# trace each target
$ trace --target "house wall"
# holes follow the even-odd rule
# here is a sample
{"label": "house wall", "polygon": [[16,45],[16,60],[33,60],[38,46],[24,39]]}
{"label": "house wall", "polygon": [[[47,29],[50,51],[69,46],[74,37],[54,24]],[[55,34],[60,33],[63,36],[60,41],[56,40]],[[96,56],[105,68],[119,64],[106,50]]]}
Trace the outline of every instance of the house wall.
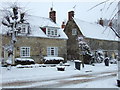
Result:
{"label": "house wall", "polygon": [[[101,49],[101,50],[109,52],[109,55],[111,55],[111,54],[116,52],[118,49],[118,43],[119,42],[115,41],[102,40],[89,38],[84,37],[76,24],[73,20],[69,21],[68,21],[64,30],[69,39],[68,38],[67,45],[67,55],[68,57],[66,58],[71,59],[79,59],[80,57],[79,56],[79,52],[77,38],[79,36],[83,36],[85,41],[86,43],[87,41],[87,43],[90,47],[93,52],[94,52]],[[73,29],[76,28],[77,30],[77,35],[72,35],[72,29]]]}
{"label": "house wall", "polygon": [[[65,60],[66,58],[67,52],[66,47],[67,41],[63,39],[52,39],[36,37],[28,37],[24,36],[20,37],[21,36],[17,37],[17,41],[15,45],[15,58],[20,57],[20,47],[30,47],[30,54],[31,58],[32,58],[34,59],[36,63],[41,63],[40,57],[39,54],[40,56],[40,51],[42,51],[42,55],[45,56],[47,56],[47,47],[58,47],[58,56],[63,57]],[[8,44],[11,39],[9,38],[11,37],[5,36],[4,35],[3,45]]]}
{"label": "house wall", "polygon": [[[64,30],[64,31],[68,37],[67,44],[67,55],[68,57],[66,58],[71,59],[79,59],[79,54],[78,47],[77,36],[78,35],[81,35],[82,35],[81,32],[80,32],[78,27],[73,20],[69,20],[71,21],[68,21]],[[73,35],[72,34],[72,29],[76,28],[77,29],[77,33],[78,34],[76,35]]]}
{"label": "house wall", "polygon": [[95,53],[95,51],[101,50],[105,53],[103,54],[107,53],[109,57],[116,58],[117,53],[116,55],[117,52],[118,54],[118,42],[116,41],[112,41],[102,40],[94,39],[86,38],[86,41],[87,43],[90,47],[92,52]]}
{"label": "house wall", "polygon": [[86,38],[86,40],[88,44],[91,48],[91,50],[103,49],[104,50],[118,50],[118,42],[116,41],[114,41],[102,40],[94,39]]}

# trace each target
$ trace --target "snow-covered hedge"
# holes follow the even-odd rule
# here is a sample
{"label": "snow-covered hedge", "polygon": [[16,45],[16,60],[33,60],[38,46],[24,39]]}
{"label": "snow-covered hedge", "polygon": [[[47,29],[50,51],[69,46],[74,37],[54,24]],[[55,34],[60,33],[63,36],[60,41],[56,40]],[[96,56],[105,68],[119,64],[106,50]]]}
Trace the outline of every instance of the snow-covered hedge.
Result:
{"label": "snow-covered hedge", "polygon": [[16,64],[27,65],[31,64],[35,64],[34,60],[30,58],[16,58],[15,61]]}
{"label": "snow-covered hedge", "polygon": [[60,57],[44,57],[45,60],[64,60],[64,58]]}
{"label": "snow-covered hedge", "polygon": [[61,62],[62,61],[64,61],[64,58],[60,57],[44,57],[43,60],[45,64],[57,64]]}

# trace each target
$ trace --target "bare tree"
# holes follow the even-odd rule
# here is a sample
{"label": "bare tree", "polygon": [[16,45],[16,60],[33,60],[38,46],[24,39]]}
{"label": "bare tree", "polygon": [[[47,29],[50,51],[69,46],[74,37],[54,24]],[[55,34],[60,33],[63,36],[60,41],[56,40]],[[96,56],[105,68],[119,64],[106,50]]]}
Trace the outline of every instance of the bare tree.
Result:
{"label": "bare tree", "polygon": [[[120,12],[118,9],[119,4],[117,0],[113,0],[111,1],[111,0],[106,0],[99,3],[98,4],[92,7],[88,11],[94,10],[93,9],[95,9],[96,7],[101,6],[100,9],[101,12],[103,12],[103,13],[108,13],[107,11],[109,11],[110,10],[111,11],[111,14],[109,15],[111,17],[108,19],[109,22],[107,23],[107,25],[110,25],[111,23],[114,20],[114,18],[116,18],[118,16],[118,13]],[[120,38],[120,35],[118,34],[118,31],[113,28],[112,29],[116,35],[116,36]],[[111,8],[109,8],[116,4],[115,3],[117,3],[116,6],[111,10]],[[104,6],[101,6],[102,5],[104,4]],[[106,5],[106,4],[108,4]],[[103,11],[104,11],[104,12]]]}
{"label": "bare tree", "polygon": [[16,35],[20,30],[21,29],[17,28],[17,25],[21,23],[24,23],[25,19],[24,19],[26,12],[23,11],[17,4],[18,3],[15,3],[10,6],[8,7],[10,8],[5,8],[2,10],[1,10],[3,14],[2,24],[7,27],[9,28],[7,29],[11,29],[7,31],[11,31],[6,34],[9,34],[11,38],[10,44],[9,44],[5,46],[4,45],[4,49],[8,52],[8,58],[7,63],[12,64],[14,64],[14,51],[15,43],[17,42]]}
{"label": "bare tree", "polygon": [[[113,9],[113,11],[111,11],[112,12],[112,15],[110,17],[109,21],[112,21],[117,16],[118,21],[116,26],[119,26],[117,27],[118,28],[117,33],[115,29],[111,27],[112,30],[112,29],[117,37],[118,37],[118,80],[117,80],[117,83],[120,88],[120,1],[118,0],[116,7]],[[107,3],[108,1],[110,1],[110,0],[107,0],[102,2],[94,6],[87,11],[89,11],[97,7],[97,6]],[[108,7],[107,7],[107,11],[111,7],[112,4],[117,1],[117,0],[113,0],[113,1],[111,1],[111,3],[109,3]],[[108,22],[108,26],[110,24],[110,22]],[[116,10],[118,11],[115,13]],[[118,10],[117,9],[118,9]]]}

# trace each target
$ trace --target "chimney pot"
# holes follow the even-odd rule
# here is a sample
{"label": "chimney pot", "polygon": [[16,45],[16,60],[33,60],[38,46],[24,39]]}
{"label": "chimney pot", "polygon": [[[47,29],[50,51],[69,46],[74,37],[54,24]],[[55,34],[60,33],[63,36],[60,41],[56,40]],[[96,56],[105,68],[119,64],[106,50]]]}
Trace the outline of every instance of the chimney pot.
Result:
{"label": "chimney pot", "polygon": [[53,22],[57,23],[56,22],[56,11],[52,10],[54,9],[52,7],[51,10],[49,13],[49,18],[53,20]]}
{"label": "chimney pot", "polygon": [[112,27],[112,21],[110,21],[109,26],[110,27]]}
{"label": "chimney pot", "polygon": [[65,27],[65,22],[63,20],[61,27],[63,30]]}
{"label": "chimney pot", "polygon": [[72,20],[72,19],[74,16],[74,11],[70,11],[69,13],[68,11],[68,20]]}
{"label": "chimney pot", "polygon": [[100,17],[99,24],[103,26],[104,24],[102,17],[101,19]]}

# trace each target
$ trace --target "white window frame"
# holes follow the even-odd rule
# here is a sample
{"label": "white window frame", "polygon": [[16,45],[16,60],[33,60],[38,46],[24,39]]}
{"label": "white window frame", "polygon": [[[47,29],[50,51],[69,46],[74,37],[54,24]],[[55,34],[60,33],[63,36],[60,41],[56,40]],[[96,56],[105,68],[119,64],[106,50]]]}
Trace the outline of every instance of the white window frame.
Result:
{"label": "white window frame", "polygon": [[48,27],[47,30],[47,35],[50,36],[58,36],[58,30],[56,28],[52,28]]}
{"label": "white window frame", "polygon": [[[47,47],[47,56],[58,56],[58,47]],[[52,50],[54,53],[52,55]]]}
{"label": "white window frame", "polygon": [[[30,57],[30,47],[21,47],[20,50],[20,56],[23,57]],[[22,52],[25,51],[24,53]]]}
{"label": "white window frame", "polygon": [[77,29],[75,28],[73,29],[72,30],[72,35],[77,35]]}
{"label": "white window frame", "polygon": [[21,28],[21,29],[20,33],[25,34],[29,33],[28,32],[28,26],[30,25],[26,24],[20,24],[17,26]]}
{"label": "white window frame", "polygon": [[27,26],[24,24],[22,24],[21,31],[21,33],[27,33]]}

